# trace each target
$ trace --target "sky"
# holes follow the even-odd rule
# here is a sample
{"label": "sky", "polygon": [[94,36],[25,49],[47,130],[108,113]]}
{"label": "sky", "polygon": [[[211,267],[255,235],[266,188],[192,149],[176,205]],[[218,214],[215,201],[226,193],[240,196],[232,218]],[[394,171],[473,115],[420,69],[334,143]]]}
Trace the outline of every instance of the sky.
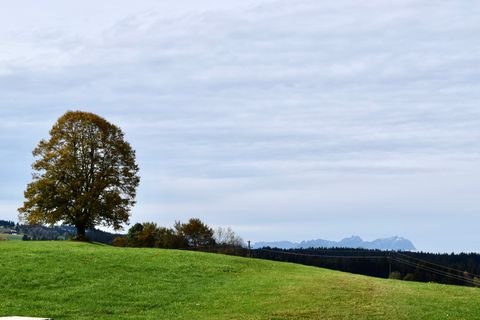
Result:
{"label": "sky", "polygon": [[31,181],[32,150],[67,109],[94,112],[120,127],[136,152],[141,178],[136,205],[132,210],[131,223],[153,221],[166,227],[195,216],[211,226],[230,227],[245,240],[258,241],[326,239],[337,240],[356,234],[367,240],[400,235],[411,240],[419,250],[441,252],[480,251],[480,165],[480,21],[480,4],[476,1],[385,1],[249,0],[235,1],[193,0],[160,1],[152,0],[116,0],[68,2],[57,0],[20,0],[0,2],[0,219],[17,220],[17,208],[22,205],[26,184]]}

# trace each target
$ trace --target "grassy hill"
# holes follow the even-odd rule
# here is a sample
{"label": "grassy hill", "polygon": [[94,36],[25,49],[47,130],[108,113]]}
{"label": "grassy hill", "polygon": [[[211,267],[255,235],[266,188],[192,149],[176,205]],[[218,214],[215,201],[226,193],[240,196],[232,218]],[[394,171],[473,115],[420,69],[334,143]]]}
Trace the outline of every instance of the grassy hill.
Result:
{"label": "grassy hill", "polygon": [[10,228],[5,228],[7,227],[0,226],[0,241],[5,240],[20,240],[22,239],[22,235],[20,235],[14,234],[16,235],[9,234],[6,232],[10,230]]}
{"label": "grassy hill", "polygon": [[118,248],[100,245],[69,242],[36,242],[0,241],[0,316],[13,315],[52,317],[57,320],[62,319],[474,319],[480,316],[480,289],[379,279],[297,265],[203,253],[154,249]]}

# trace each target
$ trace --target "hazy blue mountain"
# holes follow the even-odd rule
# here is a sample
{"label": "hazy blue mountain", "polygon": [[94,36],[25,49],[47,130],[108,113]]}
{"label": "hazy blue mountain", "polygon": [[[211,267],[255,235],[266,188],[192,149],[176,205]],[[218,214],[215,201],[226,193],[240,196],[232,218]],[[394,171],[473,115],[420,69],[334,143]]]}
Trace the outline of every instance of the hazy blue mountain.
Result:
{"label": "hazy blue mountain", "polygon": [[258,242],[254,244],[253,243],[253,248],[259,248],[268,246],[273,247],[273,246],[268,245],[274,243],[277,248],[289,249],[298,248],[298,243],[294,243],[289,241],[278,241],[274,242]]}
{"label": "hazy blue mountain", "polygon": [[397,237],[397,236],[386,238],[377,239],[372,241],[365,241],[358,236],[354,236],[345,238],[339,241],[334,241],[319,239],[297,242],[284,241],[266,242],[258,242],[254,243],[253,248],[272,247],[287,249],[297,248],[322,247],[329,248],[333,247],[352,248],[378,249],[383,250],[392,250],[413,251],[417,250],[411,241],[402,237]]}

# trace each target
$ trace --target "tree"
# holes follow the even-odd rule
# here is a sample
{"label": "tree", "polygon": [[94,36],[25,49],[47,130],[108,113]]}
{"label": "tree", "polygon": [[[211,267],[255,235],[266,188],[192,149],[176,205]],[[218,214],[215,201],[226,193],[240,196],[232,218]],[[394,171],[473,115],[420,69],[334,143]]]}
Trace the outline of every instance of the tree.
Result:
{"label": "tree", "polygon": [[136,247],[149,247],[168,248],[177,249],[188,248],[188,242],[183,236],[178,234],[174,229],[162,227],[158,227],[154,222],[145,222],[141,224],[137,223],[130,228],[126,237],[125,238],[126,243],[125,246]]}
{"label": "tree", "polygon": [[240,247],[244,246],[244,242],[242,238],[240,236],[236,235],[234,231],[229,227],[227,228],[219,227],[215,230],[214,237],[215,240],[218,245],[226,246],[239,247]]}
{"label": "tree", "polygon": [[136,223],[128,230],[127,237],[128,241],[128,245],[134,247],[141,247],[141,243],[139,241],[139,236],[140,234],[143,230],[143,225],[140,223]]}
{"label": "tree", "polygon": [[77,239],[84,240],[86,229],[91,229],[98,225],[111,226],[116,230],[121,229],[123,224],[128,222],[130,209],[135,203],[136,189],[139,183],[138,166],[135,161],[135,153],[128,142],[124,141],[124,135],[121,129],[95,114],[78,111],[69,111],[59,118],[50,131],[50,140],[42,140],[32,152],[36,160],[32,166],[34,170],[32,182],[28,184],[24,194],[26,199],[23,206],[19,208],[20,218],[31,224],[54,224],[60,222],[73,225],[77,228]]}
{"label": "tree", "polygon": [[139,247],[155,247],[155,246],[157,239],[158,226],[154,223],[148,222],[146,222],[142,224],[142,227],[140,231],[136,233],[136,239]]}
{"label": "tree", "polygon": [[204,224],[200,219],[196,218],[192,218],[186,223],[181,223],[177,221],[174,226],[176,233],[180,236],[186,239],[188,246],[196,248],[203,247],[209,247],[215,245],[215,241],[213,237],[214,232],[208,225]]}
{"label": "tree", "polygon": [[116,247],[126,247],[128,244],[128,239],[124,236],[117,236],[119,237],[115,237],[112,242],[112,245]]}
{"label": "tree", "polygon": [[170,228],[160,227],[157,232],[158,236],[157,238],[156,247],[163,248],[180,249],[189,247],[188,246],[188,244],[185,238],[184,238],[180,235],[177,234],[174,230]]}

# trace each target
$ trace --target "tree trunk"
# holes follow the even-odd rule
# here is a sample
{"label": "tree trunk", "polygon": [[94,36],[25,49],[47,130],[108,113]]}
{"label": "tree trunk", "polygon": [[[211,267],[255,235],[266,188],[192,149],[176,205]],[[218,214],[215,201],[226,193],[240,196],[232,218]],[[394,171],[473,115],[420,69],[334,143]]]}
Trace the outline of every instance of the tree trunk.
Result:
{"label": "tree trunk", "polygon": [[74,240],[79,241],[88,241],[87,237],[86,236],[86,229],[84,225],[76,225],[77,233],[76,238],[75,236]]}

